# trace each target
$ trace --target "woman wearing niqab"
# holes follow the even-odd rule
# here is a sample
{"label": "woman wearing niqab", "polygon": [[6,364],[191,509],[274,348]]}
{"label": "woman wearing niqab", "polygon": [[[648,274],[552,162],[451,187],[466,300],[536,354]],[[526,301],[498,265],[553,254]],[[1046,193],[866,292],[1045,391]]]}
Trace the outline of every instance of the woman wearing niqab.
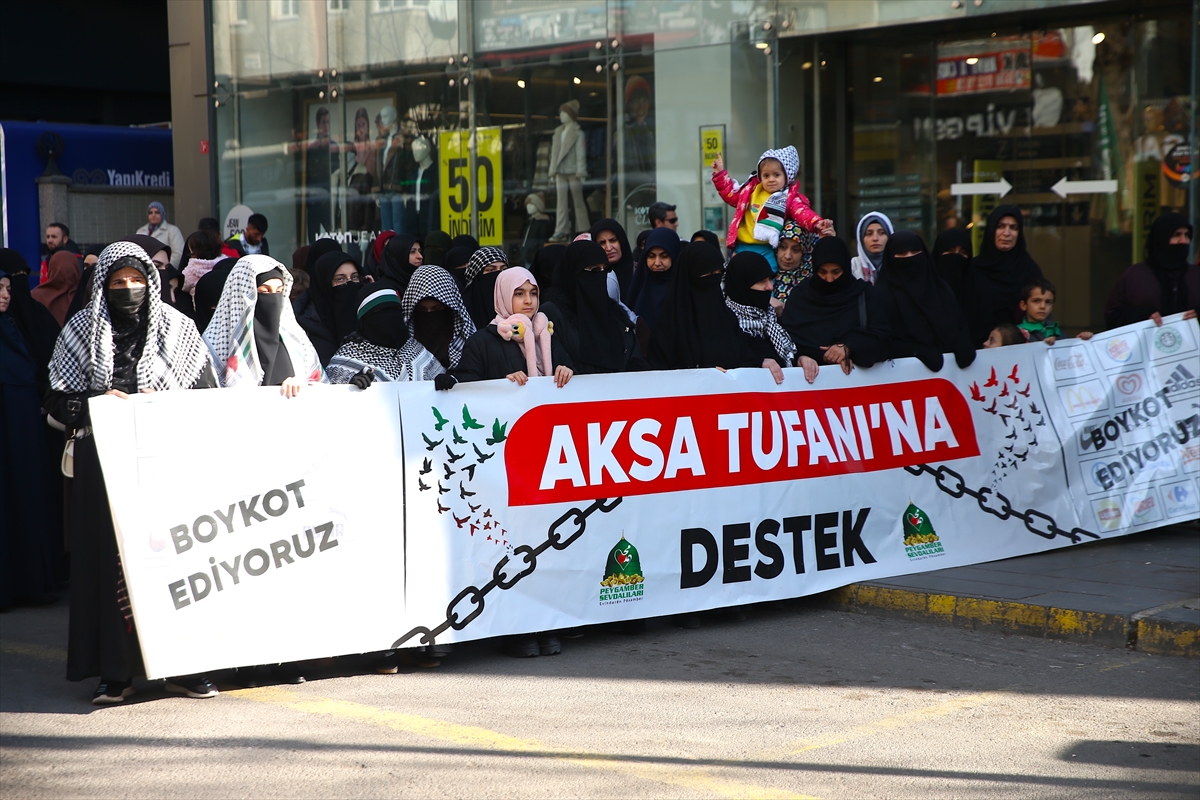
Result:
{"label": "woman wearing niqab", "polygon": [[643,369],[647,366],[642,358],[633,326],[624,311],[608,292],[608,272],[611,264],[601,246],[590,240],[578,240],[568,246],[558,266],[553,288],[545,292],[542,309],[554,326],[554,335],[565,347],[578,374],[601,374]]}
{"label": "woman wearing niqab", "polygon": [[105,483],[90,426],[89,399],[106,393],[122,397],[141,392],[215,387],[217,383],[211,357],[192,320],[162,302],[158,270],[140,247],[130,242],[117,242],[104,249],[95,267],[91,302],[68,320],[55,346],[45,406],[53,417],[75,432],[70,528],[72,564],[67,677],[72,681],[100,675],[101,681],[93,700],[97,704],[119,702],[132,691],[131,681],[143,668],[120,563]]}
{"label": "woman wearing niqab", "polygon": [[[793,366],[797,355],[796,348],[786,330],[779,324],[777,316],[770,303],[773,291],[773,272],[769,263],[761,254],[751,251],[735,253],[728,263],[725,278],[726,304],[735,316],[751,350],[761,362],[772,361],[780,368]],[[782,380],[782,373],[764,363],[776,376],[778,380]],[[764,281],[769,281],[771,288],[761,288]]]}
{"label": "woman wearing niqab", "polygon": [[[478,248],[469,258],[464,275],[463,300],[477,330],[485,329],[491,322],[496,313],[494,297],[494,291],[500,272],[510,267],[502,248],[488,246]],[[484,271],[498,263],[501,265],[498,270]]]}
{"label": "woman wearing niqab", "polygon": [[885,245],[883,262],[875,286],[875,293],[885,315],[889,332],[889,354],[891,358],[916,357],[929,369],[936,372],[943,367],[944,353],[953,353],[959,367],[967,367],[975,360],[976,348],[971,340],[966,321],[951,286],[939,276],[925,245],[917,233],[905,230],[894,233]]}
{"label": "woman wearing niqab", "polygon": [[[357,326],[357,294],[361,284],[356,280],[350,280],[334,286],[336,272],[345,264],[353,264],[357,275],[358,266],[352,257],[338,249],[321,254],[314,264],[309,289],[304,292],[294,305],[295,316],[317,353],[323,366],[327,364],[344,338],[355,331]],[[289,291],[292,282],[289,275],[288,285]]]}
{"label": "woman wearing niqab", "polygon": [[[1002,323],[1013,323],[1018,320],[1022,289],[1043,277],[1041,269],[1027,251],[1024,233],[1024,220],[1020,209],[1014,205],[1000,205],[989,216],[984,235],[981,254],[973,260],[964,280],[962,309],[967,318],[971,339],[976,347],[980,347],[996,326]],[[1014,219],[1017,229],[1015,243],[1007,249],[1001,249],[997,242],[997,229],[1005,218]]]}
{"label": "woman wearing niqab", "polygon": [[[719,367],[725,369],[761,366],[761,359],[756,359],[747,342],[736,317],[726,304],[721,285],[723,262],[721,252],[705,242],[695,242],[683,248],[671,270],[671,278],[661,311],[650,337],[649,360],[654,369],[686,369]],[[653,246],[648,238],[647,251]]]}
{"label": "woman wearing niqab", "polygon": [[[1130,267],[1120,276],[1110,292],[1104,311],[1105,321],[1110,328],[1130,324],[1150,318],[1155,314],[1161,316],[1190,311],[1194,314],[1200,303],[1200,266],[1187,263],[1188,250],[1194,235],[1194,229],[1185,216],[1174,212],[1164,212],[1153,223],[1146,242],[1145,260]],[[1186,231],[1186,237],[1180,234],[1181,229]]]}

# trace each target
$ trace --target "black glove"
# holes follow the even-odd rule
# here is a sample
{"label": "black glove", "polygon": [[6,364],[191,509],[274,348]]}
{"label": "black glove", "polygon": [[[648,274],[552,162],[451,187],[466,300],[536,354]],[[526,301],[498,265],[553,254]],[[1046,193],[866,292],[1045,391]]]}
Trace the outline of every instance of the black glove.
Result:
{"label": "black glove", "polygon": [[928,369],[934,372],[939,372],[944,365],[944,355],[939,348],[918,345],[916,349],[915,355]]}
{"label": "black glove", "polygon": [[442,391],[448,390],[454,387],[458,381],[454,376],[449,373],[442,373],[434,377],[435,390]]}
{"label": "black glove", "polygon": [[375,379],[373,367],[368,366],[354,375],[350,380],[350,384],[360,390],[364,390],[371,386]]}

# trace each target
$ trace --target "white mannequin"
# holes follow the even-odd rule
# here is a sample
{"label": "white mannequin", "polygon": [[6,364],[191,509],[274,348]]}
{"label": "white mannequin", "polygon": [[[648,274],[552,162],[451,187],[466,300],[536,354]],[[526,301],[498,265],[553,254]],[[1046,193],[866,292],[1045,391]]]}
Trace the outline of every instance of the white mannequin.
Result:
{"label": "white mannequin", "polygon": [[420,136],[412,143],[412,153],[420,170],[425,170],[432,164],[431,145],[426,137]]}
{"label": "white mannequin", "polygon": [[573,99],[560,107],[560,125],[555,129],[552,140],[551,155],[548,174],[555,179],[557,198],[557,223],[552,242],[564,242],[569,239],[571,230],[569,210],[569,204],[574,203],[575,221],[575,230],[586,230],[590,225],[582,191],[582,182],[586,177],[586,147],[585,137],[577,121],[579,102]]}

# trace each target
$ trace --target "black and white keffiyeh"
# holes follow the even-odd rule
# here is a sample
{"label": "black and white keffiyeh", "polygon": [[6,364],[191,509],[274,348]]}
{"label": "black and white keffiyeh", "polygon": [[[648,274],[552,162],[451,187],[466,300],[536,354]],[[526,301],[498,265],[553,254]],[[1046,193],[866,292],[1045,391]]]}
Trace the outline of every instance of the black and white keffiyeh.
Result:
{"label": "black and white keffiyeh", "polygon": [[502,249],[493,245],[480,248],[474,252],[468,261],[464,277],[466,285],[470,285],[474,279],[480,275],[486,266],[499,261],[508,266],[508,261]]}
{"label": "black and white keffiyeh", "polygon": [[50,387],[61,392],[107,391],[112,388],[114,360],[113,331],[105,290],[112,265],[122,258],[133,257],[139,261],[148,283],[146,341],[136,368],[138,389],[166,390],[191,388],[211,362],[209,353],[192,320],[162,302],[158,270],[141,247],[131,242],[115,242],[103,250],[94,270],[90,303],[68,319],[56,343],[50,367]]}
{"label": "black and white keffiyeh", "polygon": [[[417,341],[412,317],[415,307],[424,299],[431,298],[439,301],[452,311],[455,317],[454,334],[448,349],[449,358],[452,368],[458,365],[467,339],[476,332],[476,327],[467,310],[454,278],[442,268],[433,266],[423,266],[414,273],[401,299],[405,322],[411,337],[399,351],[402,362],[409,366],[410,374],[415,375],[409,380],[429,380],[446,370],[438,360]],[[487,248],[498,252],[500,248]],[[498,259],[492,258],[484,264]]]}
{"label": "black and white keffiyeh", "polygon": [[[282,273],[284,298],[289,298],[293,282],[291,274],[281,263],[268,256],[258,254],[241,257],[232,268],[211,321],[202,336],[211,351],[222,387],[261,386],[264,374],[253,332],[254,312],[258,296],[257,275],[277,269]],[[287,350],[296,378],[310,382],[322,382],[324,375],[316,350],[297,321],[291,303],[283,302],[279,328],[281,340]]]}
{"label": "black and white keffiyeh", "polygon": [[777,354],[784,358],[786,363],[780,366],[789,366],[794,364],[797,353],[797,349],[789,334],[779,323],[772,308],[763,309],[739,303],[727,297],[726,304],[735,315],[743,332],[756,337],[769,339]]}
{"label": "black and white keffiyeh", "polygon": [[[376,345],[358,336],[353,336],[346,339],[333,356],[326,370],[328,381],[332,384],[349,384],[354,375],[369,366],[373,368],[375,381],[389,382],[426,379],[420,376],[427,365],[423,362],[418,366],[414,359],[405,360],[404,351],[416,340],[410,339],[400,350]],[[421,352],[440,368],[441,366],[433,356],[421,347]],[[440,369],[431,375],[441,374],[445,369]]]}

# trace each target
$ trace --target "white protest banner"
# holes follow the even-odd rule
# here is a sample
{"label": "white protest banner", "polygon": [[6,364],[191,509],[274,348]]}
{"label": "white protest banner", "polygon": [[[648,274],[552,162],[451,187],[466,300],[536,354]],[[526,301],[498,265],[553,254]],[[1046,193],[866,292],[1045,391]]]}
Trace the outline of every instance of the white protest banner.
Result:
{"label": "white protest banner", "polygon": [[[794,368],[778,386],[765,369],[702,370],[577,377],[560,390],[548,379],[463,384],[439,393],[429,383],[376,385],[364,392],[318,386],[288,402],[272,391],[171,393],[158,397],[96,402],[93,416],[147,668],[156,675],[385,649],[656,616],[811,594],[855,582],[999,559],[1133,532],[1196,516],[1200,446],[1197,323],[1173,318],[1159,329],[1146,322],[1095,337],[982,351],[969,369],[948,365],[936,374],[910,358],[844,374],[827,366],[811,387]],[[290,539],[293,558],[308,529],[333,521],[338,548],[280,564],[274,556]],[[212,589],[192,577],[239,555],[258,573]],[[173,423],[216,434],[181,454]],[[302,479],[305,507],[281,511],[278,493]],[[242,504],[256,499],[274,518],[245,525]]]}

